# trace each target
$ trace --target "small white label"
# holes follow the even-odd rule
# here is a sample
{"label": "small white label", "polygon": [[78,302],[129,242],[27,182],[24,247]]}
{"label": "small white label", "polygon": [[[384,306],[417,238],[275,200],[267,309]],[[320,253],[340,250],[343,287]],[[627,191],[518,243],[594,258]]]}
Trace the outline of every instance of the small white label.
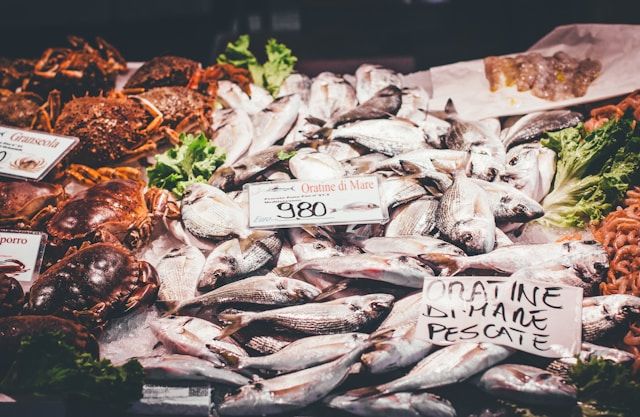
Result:
{"label": "small white label", "polygon": [[580,352],[581,339],[582,289],[573,287],[551,285],[544,283],[497,277],[454,276],[456,277],[429,278],[424,281],[421,313],[418,321],[417,336],[429,340],[438,345],[447,345],[459,342],[488,342],[508,346],[537,355],[552,358],[573,356]]}
{"label": "small white label", "polygon": [[5,273],[15,278],[22,283],[28,283],[33,281],[37,277],[42,259],[44,248],[46,241],[46,234],[39,232],[0,230],[0,271]]}
{"label": "small white label", "polygon": [[40,180],[79,142],[78,138],[57,135],[46,133],[0,126],[0,174],[8,177],[33,180]]}
{"label": "small white label", "polygon": [[311,224],[354,224],[381,223],[388,219],[387,207],[382,202],[378,176],[368,175],[318,181],[295,180],[291,181],[252,183],[247,185],[249,196],[249,227],[254,228],[275,228]]}

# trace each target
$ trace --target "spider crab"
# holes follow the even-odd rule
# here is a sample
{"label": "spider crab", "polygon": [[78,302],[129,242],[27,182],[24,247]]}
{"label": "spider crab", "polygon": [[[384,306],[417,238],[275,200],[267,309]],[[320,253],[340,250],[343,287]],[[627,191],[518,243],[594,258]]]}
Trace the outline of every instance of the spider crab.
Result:
{"label": "spider crab", "polygon": [[0,88],[14,91],[22,85],[32,72],[35,64],[35,60],[18,58],[19,59],[0,58]]}

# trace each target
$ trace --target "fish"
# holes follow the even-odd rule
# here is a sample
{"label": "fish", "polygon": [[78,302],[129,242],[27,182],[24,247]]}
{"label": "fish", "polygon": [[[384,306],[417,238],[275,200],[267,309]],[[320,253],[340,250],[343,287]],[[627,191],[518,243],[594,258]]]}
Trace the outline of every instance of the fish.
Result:
{"label": "fish", "polygon": [[350,391],[348,393],[358,398],[378,394],[384,395],[399,392],[410,392],[440,387],[461,382],[484,370],[489,368],[509,357],[515,350],[510,348],[485,342],[464,342],[446,346],[423,359],[404,376],[375,387],[367,387]]}
{"label": "fish", "polygon": [[340,178],[346,175],[341,163],[328,154],[317,152],[299,152],[289,160],[289,168],[295,178],[305,180],[320,180]]}
{"label": "fish", "polygon": [[608,269],[608,258],[605,251],[599,243],[592,241],[567,241],[569,242],[534,244],[516,244],[496,249],[489,253],[465,257],[440,254],[433,254],[422,256],[423,260],[436,266],[445,275],[453,275],[469,269],[489,270],[505,274],[512,274],[523,268],[539,266],[542,261],[547,268],[554,265],[574,266],[584,277],[602,277]]}
{"label": "fish", "polygon": [[276,259],[276,266],[285,266],[294,264],[298,261],[291,245],[286,239],[283,239],[282,248]]}
{"label": "fish", "polygon": [[263,88],[253,84],[250,85],[251,92],[251,96],[247,95],[236,83],[226,80],[218,80],[217,98],[225,107],[244,110],[247,114],[251,115],[259,112],[266,107],[273,101],[273,97]]}
{"label": "fish", "polygon": [[[339,162],[347,161],[360,156],[360,147],[356,144],[345,143],[345,142],[332,141],[327,144],[319,146],[317,151],[329,155]],[[343,172],[345,169],[344,164],[343,166]]]}
{"label": "fish", "polygon": [[381,374],[412,366],[427,356],[433,348],[433,344],[424,339],[416,337],[417,315],[414,320],[400,324],[394,329],[389,329],[386,337],[379,337],[375,339],[372,350],[363,354],[360,360],[369,373],[374,374]]}
{"label": "fish", "polygon": [[396,301],[388,315],[379,326],[372,334],[372,339],[381,335],[386,336],[389,330],[395,330],[402,326],[412,322],[417,321],[420,311],[420,307],[422,299],[422,292],[415,292]]}
{"label": "fish", "polygon": [[397,114],[402,104],[402,93],[400,89],[393,85],[388,85],[378,91],[370,98],[356,107],[338,115],[328,122],[328,127],[333,127],[361,120],[382,119],[391,117]]}
{"label": "fish", "polygon": [[225,153],[225,160],[222,166],[229,166],[236,162],[249,148],[254,137],[254,130],[253,125],[249,116],[245,111],[240,108],[230,108],[228,109],[221,109],[216,111],[213,119],[211,140],[214,145],[223,149]]}
{"label": "fish", "polygon": [[299,272],[309,270],[351,279],[366,279],[389,283],[410,288],[421,288],[425,277],[433,275],[433,271],[417,260],[408,256],[391,254],[378,255],[372,254],[357,254],[326,258],[312,259],[285,267],[274,269],[275,273],[286,276],[293,276]]}
{"label": "fish", "polygon": [[370,295],[346,297],[322,303],[310,303],[260,312],[223,313],[219,315],[219,319],[230,323],[220,337],[223,338],[252,323],[257,322],[269,323],[299,333],[313,335],[352,332],[357,331],[376,320],[390,309],[395,298],[388,294],[368,294]]}
{"label": "fish", "polygon": [[379,204],[373,203],[350,203],[338,208],[332,208],[328,211],[331,213],[335,212],[356,211],[365,211],[372,210],[380,208]]}
{"label": "fish", "polygon": [[626,324],[640,315],[640,297],[623,294],[614,294],[610,295],[592,297],[583,299],[582,318],[582,329],[583,341],[590,342],[594,342],[623,328],[626,330]]}
{"label": "fish", "polygon": [[426,392],[400,392],[385,395],[381,395],[366,397],[355,397],[345,394],[328,397],[324,402],[327,407],[347,412],[357,416],[368,417],[456,417],[457,415],[454,407],[449,401],[435,394]]}
{"label": "fish", "polygon": [[448,241],[463,249],[468,254],[478,254],[492,251],[495,245],[495,221],[486,192],[471,179],[467,178],[463,175],[459,174],[455,177],[453,185],[444,192],[436,212],[436,226],[443,237]]}
{"label": "fish", "polygon": [[248,220],[243,209],[221,190],[211,185],[200,183],[196,183],[189,186],[184,193],[181,206],[181,215],[184,226],[190,233],[198,237],[212,239],[220,239],[232,236],[238,236],[244,238],[248,237],[251,232],[248,228]]}
{"label": "fish", "polygon": [[253,330],[247,331],[243,329],[237,332],[233,335],[233,339],[236,340],[245,347],[259,353],[259,354],[266,355],[274,353],[282,349],[294,341],[299,339],[301,337],[282,333],[262,334]]}
{"label": "fish", "polygon": [[229,358],[236,358],[240,356],[247,356],[246,352],[230,339],[224,340],[221,328],[205,320],[193,317],[183,316],[167,316],[151,322],[150,327],[153,333],[166,348],[175,353],[193,356],[206,360],[219,367],[225,366]]}
{"label": "fish", "polygon": [[413,178],[405,177],[391,177],[384,180],[380,183],[382,202],[390,209],[413,201],[427,195],[427,190],[423,187],[419,181]]}
{"label": "fish", "polygon": [[577,388],[565,379],[542,369],[531,366],[519,364],[502,364],[489,369],[477,378],[474,382],[481,390],[489,394],[500,398],[525,404],[547,406],[567,406],[577,403]]}
{"label": "fish", "polygon": [[418,125],[423,125],[427,120],[427,113],[429,105],[429,96],[426,90],[421,87],[404,87],[402,90],[402,95],[401,99],[402,103],[400,108],[397,113],[397,117],[407,119]]}
{"label": "fish", "polygon": [[349,375],[353,365],[357,363],[361,352],[369,346],[366,341],[339,359],[299,371],[279,376],[240,387],[239,390],[226,396],[218,408],[218,413],[223,416],[271,415],[301,409],[325,397],[345,380]]}
{"label": "fish", "polygon": [[282,247],[282,240],[276,231],[256,230],[248,237],[242,240],[235,239],[223,242],[210,253],[206,260],[203,271],[199,278],[197,286],[199,291],[211,289],[223,283],[249,275],[276,259]]}
{"label": "fish", "polygon": [[505,169],[505,164],[503,160],[496,157],[486,150],[479,148],[472,148],[469,152],[468,162],[466,168],[466,173],[469,177],[491,182],[498,178]]}
{"label": "fish", "polygon": [[248,150],[248,155],[254,155],[266,149],[275,144],[279,140],[284,138],[296,121],[301,104],[301,98],[297,93],[277,98],[265,108],[252,116],[252,120],[254,128],[254,138]]}
{"label": "fish", "polygon": [[446,148],[445,141],[451,127],[450,123],[427,112],[425,121],[421,123],[417,123],[425,133],[427,137],[427,143],[435,148]]}
{"label": "fish", "polygon": [[198,279],[205,263],[205,257],[199,249],[190,245],[184,245],[184,246],[173,248],[160,259],[156,266],[159,282],[158,301],[165,302],[180,302],[193,298],[196,292]]}
{"label": "fish", "polygon": [[402,88],[402,79],[396,72],[378,65],[366,64],[362,64],[355,71],[357,99],[359,103],[364,103],[375,95],[380,90],[388,86],[393,86],[399,89]]}
{"label": "fish", "polygon": [[510,184],[536,201],[541,202],[551,189],[556,170],[556,153],[552,150],[538,143],[529,143],[512,147],[508,152],[506,158],[507,161],[504,172],[499,176],[501,180]]}
{"label": "fish", "polygon": [[307,75],[295,72],[286,77],[278,90],[277,97],[281,97],[286,96],[292,94],[297,94],[301,97],[302,102],[306,104],[309,100],[311,81]]}
{"label": "fish", "polygon": [[[389,157],[380,153],[373,152],[349,159],[342,162],[346,172],[351,175],[366,173],[369,169],[371,165],[384,160],[389,159]],[[347,145],[361,147],[360,145],[352,143],[345,143]],[[343,143],[345,142],[329,142],[332,143]]]}
{"label": "fish", "polygon": [[569,375],[569,370],[578,363],[578,359],[584,362],[590,361],[592,359],[596,358],[610,361],[616,364],[630,365],[635,361],[635,357],[632,353],[618,349],[593,344],[584,341],[581,346],[581,351],[577,356],[573,356],[556,359],[546,366],[546,370],[558,375],[565,377]]}
{"label": "fish", "polygon": [[390,221],[385,225],[385,237],[391,237],[425,235],[431,233],[435,228],[435,214],[439,203],[438,199],[432,196],[424,196],[394,209],[390,217]]}
{"label": "fish", "polygon": [[509,276],[513,279],[526,280],[541,282],[554,285],[562,285],[576,287],[583,289],[583,295],[588,296],[599,295],[599,284],[604,281],[605,277],[604,273],[591,274],[582,270],[579,266],[558,264],[559,263],[546,263],[544,262],[538,265],[521,268]]}
{"label": "fish", "polygon": [[314,78],[311,85],[308,106],[308,112],[309,116],[325,121],[329,120],[336,115],[341,114],[356,107],[358,103],[355,90],[344,78],[335,74],[328,72],[323,72]]}
{"label": "fish", "polygon": [[575,126],[583,121],[583,117],[581,113],[568,110],[550,110],[552,111],[533,112],[522,117],[511,126],[503,130],[501,135],[504,145],[507,150],[515,146],[534,141],[540,138],[544,133],[556,131]]}
{"label": "fish", "polygon": [[393,171],[398,172],[402,170],[401,162],[406,161],[429,168],[433,167],[434,169],[447,174],[455,174],[459,172],[464,172],[469,159],[469,152],[444,149],[417,149],[389,158],[377,161],[373,161],[369,166],[364,169],[365,173],[371,173],[381,171]]}
{"label": "fish", "polygon": [[249,368],[283,372],[290,372],[297,371],[311,367],[337,359],[355,349],[370,337],[364,333],[342,333],[333,335],[321,335],[306,337],[293,342],[277,352],[266,356],[241,358],[237,365],[239,369]]}
{"label": "fish", "polygon": [[540,204],[525,194],[519,191],[509,184],[498,182],[489,182],[477,179],[471,179],[478,185],[487,192],[490,206],[496,222],[527,222],[543,216],[545,211]]}
{"label": "fish", "polygon": [[214,366],[211,362],[192,356],[179,354],[163,354],[135,358],[142,365],[144,372],[145,380],[156,381],[202,381],[233,386],[240,386],[248,384],[252,381],[245,376],[226,368]]}
{"label": "fish", "polygon": [[513,244],[515,243],[507,236],[507,234],[500,229],[496,227],[496,239],[495,237],[496,244],[495,248],[497,248],[514,245]]}
{"label": "fish", "polygon": [[402,236],[400,237],[374,237],[364,240],[354,240],[350,241],[368,253],[379,254],[402,254],[418,258],[422,255],[434,252],[455,255],[466,256],[463,250],[452,244],[430,236]]}

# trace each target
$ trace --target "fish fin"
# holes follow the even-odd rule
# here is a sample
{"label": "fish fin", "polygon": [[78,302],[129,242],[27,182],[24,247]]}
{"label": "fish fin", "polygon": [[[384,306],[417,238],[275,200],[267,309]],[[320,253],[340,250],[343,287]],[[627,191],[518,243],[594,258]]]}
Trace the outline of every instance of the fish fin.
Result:
{"label": "fish fin", "polygon": [[386,328],[384,329],[380,329],[375,331],[370,335],[369,340],[374,341],[377,339],[383,339],[385,340],[389,337],[387,336],[391,334],[397,329],[390,328]]}
{"label": "fish fin", "polygon": [[433,266],[440,271],[440,275],[445,276],[452,276],[458,273],[463,270],[459,257],[447,254],[439,253],[432,253],[428,254],[422,254],[417,257],[428,264]]}
{"label": "fish fin", "polygon": [[272,271],[275,274],[282,277],[290,277],[294,275],[298,272],[297,263],[296,264],[288,265],[274,268]]}
{"label": "fish fin", "polygon": [[274,234],[274,231],[264,230],[254,230],[250,235],[243,239],[239,240],[239,244],[240,254],[244,253],[252,244]]}
{"label": "fish fin", "polygon": [[226,350],[220,349],[215,346],[206,343],[205,347],[210,351],[220,356],[224,361],[226,363],[232,367],[237,368],[241,358],[237,355],[232,354]]}
{"label": "fish fin", "polygon": [[390,113],[389,114],[389,118],[395,120],[402,121],[410,124],[414,126],[419,128],[420,127],[418,124],[411,120],[407,118],[399,116],[394,115]]}
{"label": "fish fin", "polygon": [[249,325],[254,319],[255,313],[246,312],[242,313],[222,313],[217,316],[221,321],[230,322],[223,330],[220,335],[216,337],[217,340],[221,340],[234,334],[241,329]]}
{"label": "fish fin", "polygon": [[327,127],[323,127],[305,136],[309,139],[316,140],[320,139],[327,140],[331,137],[333,129]]}
{"label": "fish fin", "polygon": [[381,390],[376,386],[367,387],[359,388],[345,392],[347,393],[344,394],[350,397],[359,398],[372,396],[376,396],[382,394]]}
{"label": "fish fin", "polygon": [[309,116],[304,119],[309,123],[321,127],[325,126],[327,122],[324,120],[323,119],[312,116]]}
{"label": "fish fin", "polygon": [[447,115],[448,116],[453,116],[457,115],[457,111],[452,99],[450,98],[449,97],[445,106],[445,112]]}
{"label": "fish fin", "polygon": [[312,300],[314,302],[319,302],[327,300],[328,298],[345,289],[349,286],[349,280],[343,280],[327,288],[321,293]]}
{"label": "fish fin", "polygon": [[318,237],[320,236],[330,241],[331,242],[336,243],[334,236],[336,232],[333,228],[327,229],[323,227],[310,225],[302,225],[301,228],[312,237]]}

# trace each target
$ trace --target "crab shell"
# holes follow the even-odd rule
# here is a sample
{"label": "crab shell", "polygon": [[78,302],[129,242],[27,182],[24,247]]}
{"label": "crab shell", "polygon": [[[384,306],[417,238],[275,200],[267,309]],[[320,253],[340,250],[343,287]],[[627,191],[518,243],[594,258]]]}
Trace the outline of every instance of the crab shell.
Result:
{"label": "crab shell", "polygon": [[0,317],[3,317],[18,314],[22,307],[24,299],[24,293],[21,285],[16,279],[4,273],[0,273]]}
{"label": "crab shell", "polygon": [[135,96],[148,101],[152,104],[159,110],[163,117],[163,124],[180,132],[187,132],[194,133],[200,131],[207,132],[210,128],[212,119],[213,107],[214,102],[209,98],[195,90],[184,87],[177,87],[160,87],[151,89]]}
{"label": "crab shell", "polygon": [[0,88],[11,90],[15,90],[22,85],[23,81],[29,77],[34,67],[36,61],[31,59],[14,59],[0,58]]}
{"label": "crab shell", "polygon": [[139,260],[128,250],[119,244],[109,243],[84,244],[80,249],[73,251],[40,275],[30,288],[26,310],[32,314],[45,315],[49,314],[71,317],[96,327],[102,326],[108,319],[122,315],[142,304],[151,304],[155,299],[158,289],[157,272],[149,263]]}
{"label": "crab shell", "polygon": [[40,182],[11,181],[7,182],[0,182],[0,227],[10,227],[23,229],[30,228],[36,229],[43,220],[52,212],[56,205],[65,199],[65,193],[63,187],[57,184],[51,184]]}
{"label": "crab shell", "polygon": [[34,93],[28,92],[13,93],[7,90],[0,90],[0,124],[22,128],[32,128],[35,122],[40,108],[44,102],[43,98]]}
{"label": "crab shell", "polygon": [[125,85],[125,89],[149,89],[157,87],[170,86],[187,86],[192,76],[200,69],[201,65],[197,62],[186,58],[174,56],[160,56],[152,59],[143,64],[129,79]]}

